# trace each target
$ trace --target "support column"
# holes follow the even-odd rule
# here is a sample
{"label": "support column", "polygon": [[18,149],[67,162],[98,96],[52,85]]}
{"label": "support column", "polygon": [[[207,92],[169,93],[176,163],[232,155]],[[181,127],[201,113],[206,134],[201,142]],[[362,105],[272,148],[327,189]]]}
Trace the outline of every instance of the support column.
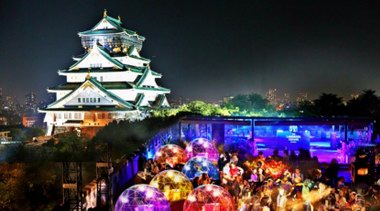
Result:
{"label": "support column", "polygon": [[[103,207],[107,207],[111,208],[112,206],[111,188],[110,175],[112,167],[112,162],[111,158],[110,147],[108,143],[105,150],[106,151],[100,152],[100,153],[97,159],[96,166],[96,171],[97,193],[97,198],[96,202],[98,208]],[[102,196],[104,196],[105,200],[102,200]]]}
{"label": "support column", "polygon": [[64,204],[69,208],[69,210],[81,211],[82,209],[83,204],[82,197],[82,163],[80,162],[63,162],[62,165],[63,168],[62,175],[63,200]]}

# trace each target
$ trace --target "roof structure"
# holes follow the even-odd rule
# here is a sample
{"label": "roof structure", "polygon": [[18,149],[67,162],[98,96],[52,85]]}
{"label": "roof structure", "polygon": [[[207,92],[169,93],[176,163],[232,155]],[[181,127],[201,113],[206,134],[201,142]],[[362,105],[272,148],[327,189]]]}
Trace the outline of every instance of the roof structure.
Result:
{"label": "roof structure", "polygon": [[123,69],[124,65],[119,61],[113,58],[103,49],[99,45],[94,43],[93,48],[83,57],[69,68],[69,70],[81,69],[89,66],[87,65],[93,61],[97,61],[102,68],[108,68]]}
{"label": "roof structure", "polygon": [[106,105],[114,105],[117,107],[126,108],[131,110],[135,108],[135,106],[110,92],[99,83],[95,78],[88,76],[85,82],[84,82],[77,88],[59,100],[49,105],[48,106],[48,110],[52,108],[62,108],[71,100],[88,88],[92,89],[92,91],[99,91],[97,92],[101,94],[101,96],[107,99],[107,101]]}
{"label": "roof structure", "polygon": [[[129,89],[134,87],[129,83],[125,82],[97,82],[101,84],[101,86],[105,88],[106,89]],[[47,89],[52,91],[55,90],[73,90],[78,88],[84,83],[67,83],[65,84],[57,85],[57,86],[49,88]]]}
{"label": "roof structure", "polygon": [[142,75],[136,79],[135,84],[138,87],[145,86],[143,85],[157,87],[157,84],[155,82],[155,78],[160,78],[161,76],[161,74],[156,73],[152,71],[149,67],[145,67],[144,71]]}
{"label": "roof structure", "polygon": [[150,105],[145,96],[143,93],[139,93],[136,98],[135,105],[139,107],[149,107]]}
{"label": "roof structure", "polygon": [[138,51],[138,49],[134,46],[130,46],[128,49],[127,54],[129,57],[142,60],[145,61],[149,62],[152,60],[143,57],[142,58]]}
{"label": "roof structure", "polygon": [[94,35],[105,34],[124,33],[130,36],[134,36],[138,38],[140,40],[144,40],[146,39],[142,36],[138,35],[136,32],[125,28],[122,23],[120,18],[116,19],[107,15],[107,10],[105,10],[103,16],[103,17],[92,29],[78,33],[80,37],[81,36],[85,36]]}

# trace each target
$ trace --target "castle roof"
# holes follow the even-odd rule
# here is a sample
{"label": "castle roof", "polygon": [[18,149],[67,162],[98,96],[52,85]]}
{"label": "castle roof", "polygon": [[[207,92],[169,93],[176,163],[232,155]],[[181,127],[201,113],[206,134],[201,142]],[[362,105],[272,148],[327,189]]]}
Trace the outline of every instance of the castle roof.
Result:
{"label": "castle roof", "polygon": [[108,16],[106,9],[103,16],[103,17],[92,29],[78,33],[79,36],[85,36],[105,34],[125,33],[126,34],[130,36],[134,36],[141,40],[145,40],[146,39],[142,36],[138,35],[136,32],[125,28],[122,23],[120,18],[116,19],[112,17]]}
{"label": "castle roof", "polygon": [[[104,98],[106,98],[109,102],[113,102],[106,105],[115,105],[116,107],[127,108],[133,110],[135,106],[129,102],[125,101],[116,95],[110,92],[99,82],[94,78],[88,75],[86,81],[82,83],[79,87],[73,90],[68,94],[57,101],[49,105],[48,106],[47,110],[51,109],[64,108],[67,103],[77,96],[79,95],[77,94],[83,93],[85,89],[89,88],[93,91],[96,92]],[[102,105],[97,105],[100,106]]]}
{"label": "castle roof", "polygon": [[88,68],[88,64],[93,62],[94,61],[98,62],[98,63],[102,64],[102,67],[110,67],[118,69],[122,69],[124,68],[124,64],[110,56],[104,49],[95,42],[90,51],[85,54],[87,55],[84,56],[69,68],[71,70],[75,69]]}

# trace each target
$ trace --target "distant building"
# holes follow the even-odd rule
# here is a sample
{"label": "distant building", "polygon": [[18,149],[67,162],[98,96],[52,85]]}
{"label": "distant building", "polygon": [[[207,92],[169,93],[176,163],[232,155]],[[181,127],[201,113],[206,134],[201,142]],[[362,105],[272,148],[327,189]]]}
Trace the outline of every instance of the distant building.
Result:
{"label": "distant building", "polygon": [[31,92],[25,95],[25,102],[24,106],[25,110],[25,113],[29,114],[33,114],[37,113],[38,108],[38,104],[36,94],[32,92]]}
{"label": "distant building", "polygon": [[276,106],[278,102],[276,94],[277,90],[278,89],[269,89],[267,93],[266,92],[266,97],[269,102],[269,104],[274,105],[272,106]]}
{"label": "distant building", "polygon": [[41,126],[41,117],[37,114],[32,115],[28,115],[24,114],[22,117],[22,125],[25,127],[30,127]]}
{"label": "distant building", "polygon": [[188,98],[182,97],[178,97],[178,98],[170,100],[170,103],[171,107],[178,107],[185,104],[189,103],[191,100]]}
{"label": "distant building", "polygon": [[12,139],[10,135],[10,131],[6,130],[1,130],[0,128],[0,144],[3,144],[8,142],[12,140]]}
{"label": "distant building", "polygon": [[90,135],[94,135],[98,129],[113,121],[141,119],[146,115],[146,111],[153,107],[165,107],[169,106],[166,96],[171,91],[156,84],[156,79],[163,77],[160,73],[153,71],[150,67],[150,60],[139,55],[145,38],[124,27],[120,18],[116,19],[107,15],[106,10],[102,19],[90,30],[78,33],[86,54],[73,57],[75,63],[67,69],[58,71],[59,75],[66,77],[66,83],[48,89],[48,92],[56,95],[56,101],[50,104],[45,108],[41,108],[39,112],[46,113],[44,120],[47,124],[47,136],[70,130],[79,130]]}
{"label": "distant building", "polygon": [[0,126],[4,126],[9,124],[8,121],[8,119],[5,115],[1,114],[0,115]]}
{"label": "distant building", "polygon": [[303,102],[308,101],[308,93],[299,93],[296,99],[297,104],[299,104]]}

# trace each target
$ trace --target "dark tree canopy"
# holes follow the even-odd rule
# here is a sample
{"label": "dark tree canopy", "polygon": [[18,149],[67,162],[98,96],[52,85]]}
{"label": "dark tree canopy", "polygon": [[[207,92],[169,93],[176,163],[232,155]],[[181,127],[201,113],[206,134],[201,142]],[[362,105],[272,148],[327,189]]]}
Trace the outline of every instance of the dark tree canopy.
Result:
{"label": "dark tree canopy", "polygon": [[341,115],[343,114],[344,105],[343,103],[343,99],[335,94],[327,93],[323,93],[318,98],[314,100],[314,105],[316,114],[322,116],[327,116],[329,117]]}

